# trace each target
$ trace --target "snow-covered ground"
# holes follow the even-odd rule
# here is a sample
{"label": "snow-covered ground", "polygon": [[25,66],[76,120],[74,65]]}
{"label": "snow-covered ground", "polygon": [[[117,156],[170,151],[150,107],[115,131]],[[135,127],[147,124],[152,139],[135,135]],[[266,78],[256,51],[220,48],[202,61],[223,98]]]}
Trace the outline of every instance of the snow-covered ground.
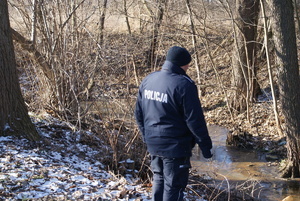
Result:
{"label": "snow-covered ground", "polygon": [[[105,166],[94,156],[99,155],[99,149],[80,143],[80,134],[72,131],[64,124],[54,119],[49,120],[41,120],[35,123],[43,139],[38,146],[32,146],[32,143],[25,139],[19,139],[10,136],[4,137],[0,137],[0,200],[97,200],[106,201],[117,200],[146,201],[151,200],[151,188],[143,186],[138,179],[130,175],[121,176],[117,176],[111,172],[105,170]],[[85,135],[90,135],[89,131],[85,131]],[[201,200],[193,198],[188,200]],[[101,141],[98,145],[101,146]]]}
{"label": "snow-covered ground", "polygon": [[[44,121],[38,125],[40,133],[44,139],[50,141],[46,145],[41,144],[39,148],[30,146],[30,142],[25,139],[18,139],[10,136],[6,137],[0,137],[0,200],[20,200],[31,199],[56,200],[143,200],[145,201],[150,200],[150,189],[137,184],[137,180],[131,176],[117,176],[110,172],[105,171],[104,165],[92,156],[96,154],[97,150],[77,142],[79,136],[67,129],[60,130],[60,139],[53,137],[56,133],[55,128],[51,129],[50,122]],[[85,152],[85,156],[82,156],[81,152]]]}

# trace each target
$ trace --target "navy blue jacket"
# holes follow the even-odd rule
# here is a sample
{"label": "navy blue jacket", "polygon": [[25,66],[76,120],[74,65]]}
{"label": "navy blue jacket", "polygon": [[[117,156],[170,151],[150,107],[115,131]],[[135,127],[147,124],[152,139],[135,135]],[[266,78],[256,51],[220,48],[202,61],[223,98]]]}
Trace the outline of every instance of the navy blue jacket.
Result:
{"label": "navy blue jacket", "polygon": [[196,85],[186,74],[184,70],[168,61],[165,61],[161,71],[159,71],[149,74],[142,82],[140,86],[136,104],[135,113],[136,120],[148,150],[151,155],[155,155],[167,157],[186,157],[192,155],[191,151],[196,142],[198,144],[204,154],[209,153],[212,146],[211,138],[209,136],[206,124],[198,94]]}

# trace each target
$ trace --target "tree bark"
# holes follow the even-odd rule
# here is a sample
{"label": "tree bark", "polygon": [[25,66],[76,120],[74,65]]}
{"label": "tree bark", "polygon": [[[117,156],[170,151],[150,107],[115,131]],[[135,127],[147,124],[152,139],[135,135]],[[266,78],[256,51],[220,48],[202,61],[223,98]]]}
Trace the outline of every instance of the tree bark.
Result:
{"label": "tree bark", "polygon": [[234,76],[232,82],[233,87],[236,89],[235,93],[232,97],[233,99],[231,104],[236,110],[240,111],[244,111],[248,106],[249,102],[252,102],[256,96],[259,90],[258,85],[256,79],[255,56],[256,49],[255,45],[259,7],[259,0],[238,0],[237,2],[235,16],[235,47],[233,51],[233,74]]}
{"label": "tree bark", "polygon": [[22,136],[34,141],[39,139],[39,135],[36,130],[30,119],[24,100],[22,96],[17,74],[16,64],[13,44],[12,40],[8,14],[8,9],[7,0],[2,0],[4,1],[0,1],[0,90],[1,94],[0,99],[0,136],[7,135],[11,135]]}
{"label": "tree bark", "polygon": [[300,117],[299,113],[300,109],[300,93],[299,88],[300,84],[299,69],[297,57],[297,52],[295,28],[293,5],[292,0],[280,1],[282,0],[269,0],[269,4],[272,12],[271,22],[275,47],[277,68],[278,72],[278,78],[279,94],[282,105],[282,111],[286,124],[284,128],[284,132],[287,138],[287,148],[288,152],[287,156],[288,160],[286,166],[283,170],[282,177],[291,177],[293,178],[300,177]]}

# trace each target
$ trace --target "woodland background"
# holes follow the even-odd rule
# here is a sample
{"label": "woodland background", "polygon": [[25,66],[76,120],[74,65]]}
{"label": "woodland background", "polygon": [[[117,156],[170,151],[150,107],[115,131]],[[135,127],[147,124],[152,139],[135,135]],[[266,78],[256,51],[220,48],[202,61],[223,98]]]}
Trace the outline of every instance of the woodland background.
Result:
{"label": "woodland background", "polygon": [[[272,36],[276,35],[270,19],[275,18],[272,6],[278,5],[278,1],[203,1],[183,1],[160,0],[150,1],[108,0],[88,1],[70,0],[42,1],[10,0],[9,5],[10,20],[14,42],[17,66],[20,79],[21,88],[25,103],[34,118],[42,118],[46,113],[65,121],[75,131],[89,130],[111,148],[103,159],[112,169],[118,170],[118,162],[126,158],[140,158],[139,165],[142,173],[146,168],[145,163],[147,154],[134,121],[133,115],[136,93],[140,82],[148,73],[159,70],[164,61],[167,50],[174,45],[186,47],[193,55],[192,69],[187,72],[197,83],[202,104],[208,124],[216,124],[225,126],[232,132],[227,143],[239,146],[264,150],[264,145],[281,140],[286,137],[282,133],[287,119],[280,101],[280,77],[282,70],[276,61],[277,43]],[[257,4],[263,12],[255,11],[255,15],[249,15],[250,22],[239,13],[244,8],[250,9]],[[255,41],[247,41],[240,22],[248,29],[255,27]],[[291,165],[295,169],[287,175],[299,176],[299,159],[289,155],[290,161],[297,161]],[[242,72],[245,84],[240,85],[236,82],[239,74],[236,69],[245,69],[248,73]],[[294,25],[298,22],[298,9],[284,17],[291,17]],[[245,144],[249,137],[262,143]],[[248,51],[248,43],[255,47],[255,53]],[[86,143],[93,143],[93,139],[86,136]],[[295,2],[289,1],[287,8],[292,8]],[[282,150],[273,150],[283,157]],[[238,49],[237,44],[244,44],[244,48]],[[239,68],[237,63],[247,63]],[[296,28],[289,30],[296,35]],[[260,89],[254,93],[254,88]],[[244,60],[241,54],[246,55]],[[297,86],[298,81],[293,79]]]}

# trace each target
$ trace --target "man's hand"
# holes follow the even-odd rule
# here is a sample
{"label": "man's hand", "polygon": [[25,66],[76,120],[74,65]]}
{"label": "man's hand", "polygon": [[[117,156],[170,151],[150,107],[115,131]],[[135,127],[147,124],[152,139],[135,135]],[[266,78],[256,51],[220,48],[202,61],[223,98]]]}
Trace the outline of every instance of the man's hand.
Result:
{"label": "man's hand", "polygon": [[204,158],[208,159],[212,158],[213,154],[212,154],[210,149],[208,150],[202,151],[202,154]]}

